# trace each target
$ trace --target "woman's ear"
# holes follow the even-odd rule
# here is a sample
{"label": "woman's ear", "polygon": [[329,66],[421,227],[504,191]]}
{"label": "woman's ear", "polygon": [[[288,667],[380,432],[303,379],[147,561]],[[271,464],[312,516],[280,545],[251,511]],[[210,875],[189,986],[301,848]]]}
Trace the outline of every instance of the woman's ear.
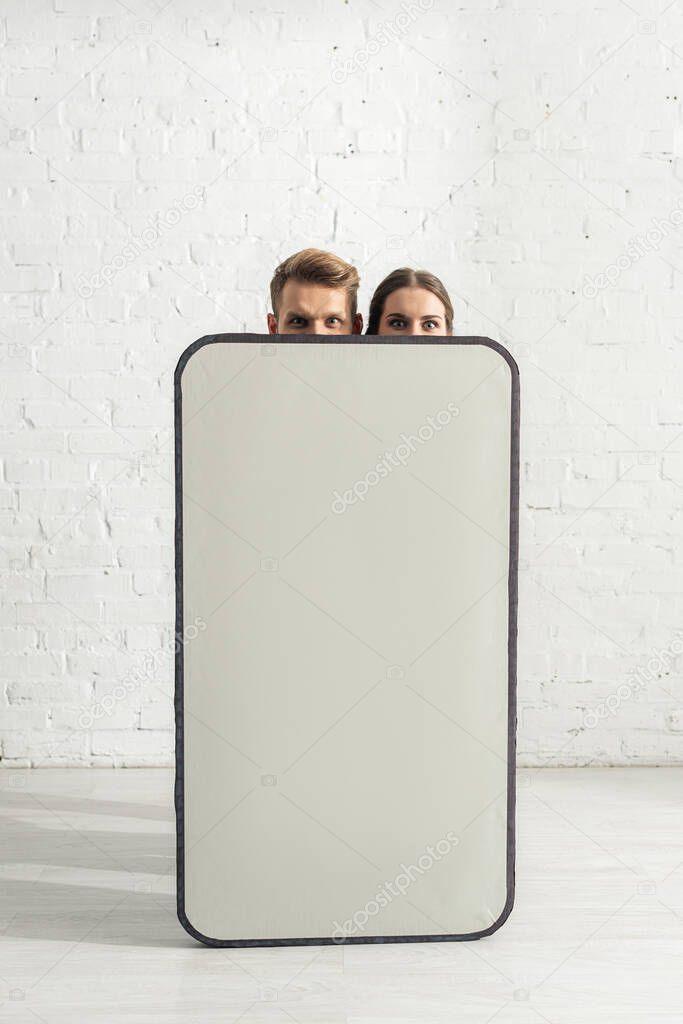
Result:
{"label": "woman's ear", "polygon": [[362,314],[357,313],[354,318],[352,334],[361,334],[363,327],[363,318]]}

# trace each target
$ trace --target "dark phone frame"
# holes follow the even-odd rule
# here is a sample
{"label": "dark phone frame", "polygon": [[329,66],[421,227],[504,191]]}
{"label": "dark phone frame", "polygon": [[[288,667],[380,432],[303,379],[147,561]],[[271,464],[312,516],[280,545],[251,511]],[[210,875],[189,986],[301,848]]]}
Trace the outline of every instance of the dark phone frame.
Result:
{"label": "dark phone frame", "polygon": [[[183,351],[177,363],[174,376],[175,502],[175,775],[174,798],[176,817],[177,916],[182,926],[194,938],[211,947],[258,947],[478,940],[497,931],[509,917],[514,905],[515,883],[516,736],[518,579],[519,541],[519,451],[520,395],[519,369],[513,357],[503,345],[487,337],[471,336],[465,337],[449,336],[422,338],[416,336],[308,335],[216,334],[200,338]],[[443,935],[308,937],[249,939],[217,939],[200,933],[188,919],[185,908],[184,805],[184,734],[183,575],[182,430],[182,372],[194,353],[208,344],[277,344],[277,338],[286,339],[286,344],[372,344],[403,345],[416,344],[480,345],[494,349],[509,366],[511,373],[510,514],[509,526],[508,615],[508,729],[507,844],[506,867],[507,896],[505,905],[498,919],[487,928],[477,932]]]}

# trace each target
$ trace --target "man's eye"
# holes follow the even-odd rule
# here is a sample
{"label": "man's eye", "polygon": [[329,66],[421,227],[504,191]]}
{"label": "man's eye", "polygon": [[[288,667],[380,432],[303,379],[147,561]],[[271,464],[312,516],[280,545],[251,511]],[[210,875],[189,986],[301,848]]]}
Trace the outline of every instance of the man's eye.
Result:
{"label": "man's eye", "polygon": [[336,324],[341,323],[341,319],[337,317],[330,317],[327,322]]}
{"label": "man's eye", "polygon": [[304,318],[300,317],[293,317],[289,320],[291,324],[301,324],[305,323],[305,322]]}

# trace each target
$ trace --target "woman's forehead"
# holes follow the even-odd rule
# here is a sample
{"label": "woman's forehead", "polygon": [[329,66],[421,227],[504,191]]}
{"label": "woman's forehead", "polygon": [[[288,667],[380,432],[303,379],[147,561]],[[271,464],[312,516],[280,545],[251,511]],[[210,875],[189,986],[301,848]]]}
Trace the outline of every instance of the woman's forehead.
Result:
{"label": "woman's forehead", "polygon": [[420,315],[427,315],[442,316],[445,308],[443,302],[429,290],[418,286],[407,286],[398,289],[390,294],[385,301],[385,315],[393,315],[409,310]]}

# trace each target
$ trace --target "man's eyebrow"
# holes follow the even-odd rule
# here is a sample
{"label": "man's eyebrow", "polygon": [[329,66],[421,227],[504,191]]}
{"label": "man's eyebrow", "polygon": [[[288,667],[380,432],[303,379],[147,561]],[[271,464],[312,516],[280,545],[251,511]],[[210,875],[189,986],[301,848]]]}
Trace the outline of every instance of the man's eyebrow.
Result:
{"label": "man's eyebrow", "polygon": [[[304,313],[297,310],[288,311],[285,315],[285,317],[298,316],[307,318],[312,316],[315,314]],[[333,316],[342,319],[347,315],[341,312],[334,311],[330,311],[324,314],[326,319]]]}

